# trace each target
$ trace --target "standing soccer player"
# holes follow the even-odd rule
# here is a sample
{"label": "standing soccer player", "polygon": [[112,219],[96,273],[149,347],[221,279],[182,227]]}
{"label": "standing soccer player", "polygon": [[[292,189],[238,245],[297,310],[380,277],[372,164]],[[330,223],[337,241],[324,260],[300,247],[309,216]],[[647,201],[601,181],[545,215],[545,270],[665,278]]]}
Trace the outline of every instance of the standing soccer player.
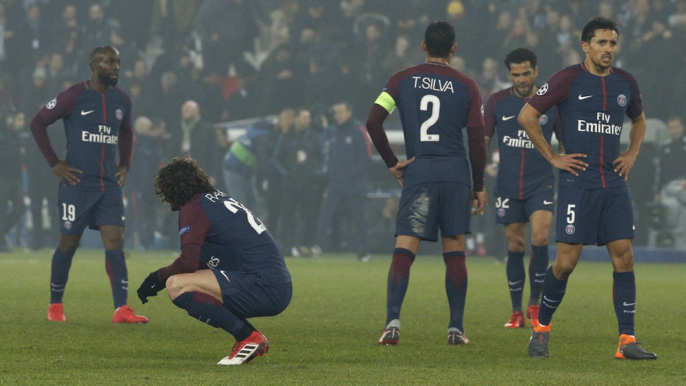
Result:
{"label": "standing soccer player", "polygon": [[[131,100],[124,92],[115,87],[119,76],[120,56],[118,51],[111,46],[97,47],[91,52],[89,60],[91,79],[77,84],[59,94],[37,113],[30,124],[30,128],[40,149],[55,175],[59,178],[58,205],[61,236],[58,247],[53,254],[51,273],[51,295],[48,317],[49,321],[66,321],[62,301],[73,257],[85,228],[99,229],[105,250],[105,263],[113,294],[115,311],[112,321],[116,323],[146,323],[149,319],[134,314],[132,309],[127,305],[128,285],[128,274],[123,250],[124,210],[122,199],[122,188],[125,183],[132,155]],[[66,160],[59,160],[52,148],[46,127],[63,118],[67,140],[67,151]],[[117,149],[119,153],[119,166],[116,162]]]}
{"label": "standing soccer player", "polygon": [[[438,21],[430,24],[425,32],[422,48],[427,52],[425,63],[399,71],[393,75],[371,109],[367,123],[367,128],[376,148],[392,174],[403,187],[396,225],[397,240],[388,277],[387,292],[387,317],[383,334],[378,344],[393,345],[398,343],[400,335],[400,312],[409,281],[410,269],[422,240],[435,242],[440,228],[443,244],[443,255],[446,266],[445,286],[450,310],[448,344],[465,344],[469,342],[464,333],[463,318],[467,286],[467,270],[465,262],[465,234],[470,233],[470,206],[474,206],[474,214],[482,214],[487,198],[483,185],[483,174],[486,157],[483,130],[482,100],[475,81],[449,66],[450,58],[456,49],[454,29],[449,23]],[[408,161],[399,161],[390,148],[383,126],[384,121],[397,105],[400,112]],[[462,131],[466,126],[469,139],[469,161],[466,153]]]}
{"label": "standing soccer player", "polygon": [[[521,111],[518,120],[542,155],[555,167],[559,169],[558,215],[556,229],[557,253],[556,260],[545,276],[540,311],[531,336],[528,350],[531,357],[544,358],[549,357],[548,342],[553,314],[560,304],[565,293],[568,279],[579,260],[583,244],[606,245],[614,269],[613,300],[619,328],[619,346],[614,357],[621,359],[656,359],[657,355],[645,351],[634,338],[634,322],[636,295],[632,241],[634,234],[632,207],[626,180],[638,154],[645,132],[646,124],[637,83],[631,74],[611,66],[617,48],[618,30],[613,20],[597,17],[587,23],[582,32],[581,45],[587,57],[582,63],[565,68],[553,75]],[[539,120],[543,113],[556,105],[559,111],[567,154],[556,154],[544,139]],[[625,114],[631,120],[630,143],[627,151],[620,152],[620,136]]]}
{"label": "standing soccer player", "polygon": [[269,344],[265,336],[258,331],[248,322],[247,318],[278,315],[287,307],[292,297],[291,277],[277,245],[265,226],[247,208],[224,193],[214,189],[210,182],[210,178],[193,159],[177,157],[159,171],[154,181],[155,190],[162,202],[168,202],[172,211],[179,211],[179,234],[181,238],[181,255],[170,265],[151,273],[136,292],[143,303],[166,287],[169,297],[176,306],[186,310],[189,315],[211,326],[222,329],[234,336],[236,342],[229,356],[222,359],[218,365],[240,365],[268,352]]}
{"label": "standing soccer player", "polygon": [[[508,75],[513,86],[492,95],[487,100],[484,117],[487,148],[497,129],[500,163],[494,195],[496,211],[496,223],[504,224],[508,247],[506,271],[512,306],[512,313],[504,328],[519,328],[525,325],[522,303],[523,290],[526,277],[524,262],[527,222],[531,222],[531,241],[532,249],[529,267],[530,296],[526,313],[532,324],[537,318],[543,279],[548,266],[548,238],[553,217],[554,179],[551,166],[535,148],[531,141],[516,119],[521,109],[535,94],[538,88],[534,83],[538,74],[536,53],[526,48],[517,48],[506,55],[504,62],[508,70]],[[559,142],[561,135],[561,127],[556,107],[552,107],[538,119],[545,139],[549,144],[554,131]]]}

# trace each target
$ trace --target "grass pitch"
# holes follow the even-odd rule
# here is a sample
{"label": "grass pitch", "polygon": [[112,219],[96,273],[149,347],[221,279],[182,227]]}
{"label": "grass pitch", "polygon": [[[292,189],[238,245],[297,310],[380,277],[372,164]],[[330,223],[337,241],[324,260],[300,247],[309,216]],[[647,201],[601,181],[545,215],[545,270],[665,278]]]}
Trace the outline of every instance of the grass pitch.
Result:
{"label": "grass pitch", "polygon": [[127,252],[130,287],[129,302],[139,313],[150,317],[149,325],[113,325],[111,295],[102,251],[79,250],[75,257],[65,295],[66,323],[51,323],[46,320],[51,252],[0,254],[0,385],[108,385],[323,384],[578,385],[682,385],[686,383],[684,271],[686,266],[674,264],[636,264],[638,293],[637,334],[647,349],[658,353],[658,361],[621,361],[613,359],[617,341],[617,327],[611,299],[612,283],[611,264],[582,262],[571,277],[564,303],[556,314],[550,341],[551,358],[543,360],[529,358],[526,351],[530,328],[511,330],[502,328],[510,313],[504,265],[495,265],[492,258],[468,258],[469,284],[465,321],[466,334],[472,342],[466,346],[447,346],[448,307],[444,288],[444,264],[439,256],[419,256],[412,268],[410,285],[403,309],[401,342],[397,347],[376,345],[385,319],[385,292],[390,256],[376,256],[369,264],[357,263],[352,256],[330,255],[320,259],[287,259],[294,281],[294,298],[288,309],[278,317],[252,319],[253,324],[271,340],[270,353],[244,366],[230,367],[215,365],[218,360],[229,353],[234,341],[229,335],[193,319],[170,302],[164,292],[143,306],[134,293],[148,273],[174,260],[171,252]]}

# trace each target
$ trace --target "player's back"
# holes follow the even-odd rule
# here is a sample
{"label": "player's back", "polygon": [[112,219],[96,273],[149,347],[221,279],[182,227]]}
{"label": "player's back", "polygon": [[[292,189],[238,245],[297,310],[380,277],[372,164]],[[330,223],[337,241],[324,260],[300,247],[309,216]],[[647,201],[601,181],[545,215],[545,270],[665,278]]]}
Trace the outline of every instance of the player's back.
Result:
{"label": "player's back", "polygon": [[233,271],[238,271],[255,274],[258,281],[262,280],[266,283],[275,284],[290,282],[291,278],[277,244],[259,219],[240,203],[234,200],[224,193],[219,191],[213,193],[201,194],[198,198],[199,203],[209,220],[209,227],[202,247],[201,260],[212,268]]}
{"label": "player's back", "polygon": [[424,63],[398,72],[392,76],[385,90],[394,100],[399,111],[404,133],[407,158],[417,157],[407,170],[405,180],[408,185],[431,181],[456,181],[470,184],[470,177],[462,129],[466,127],[478,127],[483,126],[481,99],[476,82],[458,71],[446,65],[431,63]]}

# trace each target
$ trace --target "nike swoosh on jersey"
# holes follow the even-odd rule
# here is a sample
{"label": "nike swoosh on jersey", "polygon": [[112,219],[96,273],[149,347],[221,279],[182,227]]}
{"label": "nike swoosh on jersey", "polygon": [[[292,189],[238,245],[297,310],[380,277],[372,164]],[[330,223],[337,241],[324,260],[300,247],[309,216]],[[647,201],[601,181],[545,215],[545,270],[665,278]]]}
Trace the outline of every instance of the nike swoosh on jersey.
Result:
{"label": "nike swoosh on jersey", "polygon": [[502,120],[505,121],[507,121],[514,118],[516,116],[502,116]]}
{"label": "nike swoosh on jersey", "polygon": [[87,111],[83,111],[82,109],[81,114],[82,116],[87,115],[95,111],[93,110]]}
{"label": "nike swoosh on jersey", "polygon": [[550,205],[554,203],[552,201],[548,201],[544,200],[543,203],[545,205]]}
{"label": "nike swoosh on jersey", "polygon": [[592,97],[594,95],[583,96],[580,94],[579,93],[578,99],[580,100],[584,100]]}

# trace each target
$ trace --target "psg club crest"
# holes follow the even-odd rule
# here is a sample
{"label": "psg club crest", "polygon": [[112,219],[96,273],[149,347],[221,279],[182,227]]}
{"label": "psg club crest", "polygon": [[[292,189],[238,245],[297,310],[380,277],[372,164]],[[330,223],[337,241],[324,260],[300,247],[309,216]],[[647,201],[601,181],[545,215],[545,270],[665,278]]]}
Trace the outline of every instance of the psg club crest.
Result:
{"label": "psg club crest", "polygon": [[121,109],[117,109],[115,112],[115,115],[118,120],[122,120],[123,118],[123,113]]}
{"label": "psg club crest", "polygon": [[618,104],[623,107],[624,106],[627,104],[627,99],[625,95],[624,94],[620,94],[617,99]]}
{"label": "psg club crest", "polygon": [[545,114],[544,114],[539,117],[539,121],[540,125],[545,125],[548,121],[548,116]]}
{"label": "psg club crest", "polygon": [[504,217],[506,213],[506,210],[502,208],[501,208],[497,210],[497,213],[498,217]]}
{"label": "psg club crest", "polygon": [[546,83],[542,86],[540,87],[536,93],[537,95],[541,96],[547,93],[548,89],[548,83]]}
{"label": "psg club crest", "polygon": [[72,223],[69,221],[65,221],[64,224],[64,228],[68,230],[70,230],[72,227]]}
{"label": "psg club crest", "polygon": [[53,109],[56,105],[56,98],[54,98],[46,104],[46,108],[49,109]]}
{"label": "psg club crest", "polygon": [[565,232],[570,235],[575,233],[575,226],[571,224],[568,224],[565,228]]}

